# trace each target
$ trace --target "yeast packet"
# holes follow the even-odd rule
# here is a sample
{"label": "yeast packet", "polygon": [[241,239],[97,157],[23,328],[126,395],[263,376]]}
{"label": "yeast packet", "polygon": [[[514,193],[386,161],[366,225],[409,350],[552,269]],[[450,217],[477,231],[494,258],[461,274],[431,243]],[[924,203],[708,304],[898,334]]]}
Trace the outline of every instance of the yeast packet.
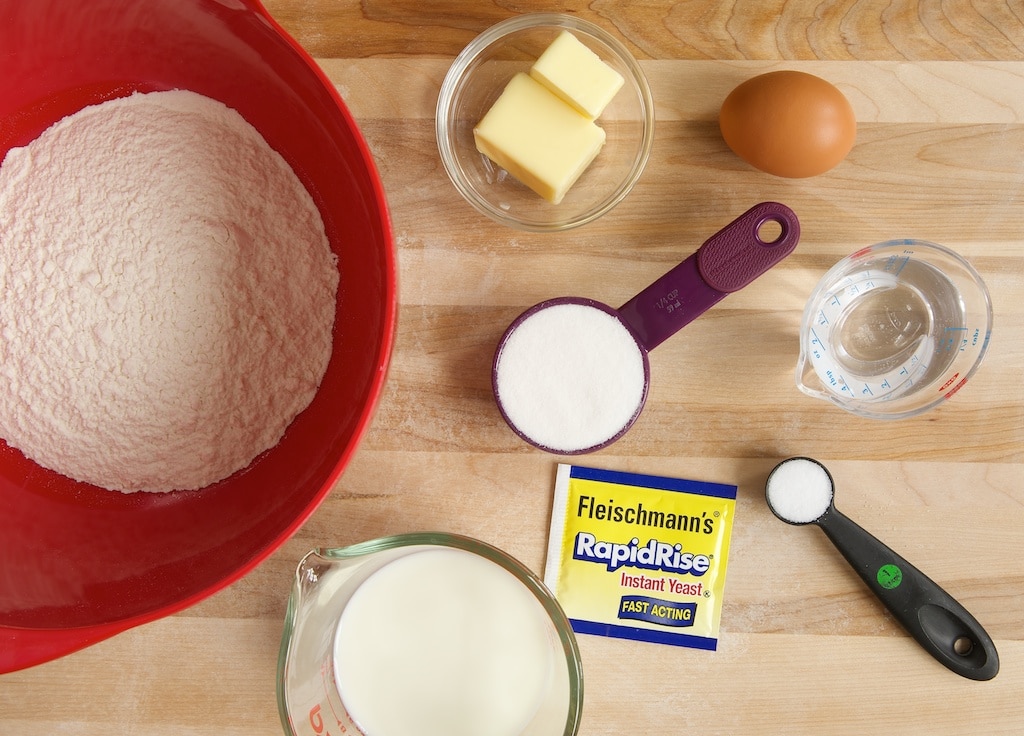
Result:
{"label": "yeast packet", "polygon": [[716,650],[737,490],[737,486],[558,464],[544,581],[562,606],[575,632],[711,650]]}

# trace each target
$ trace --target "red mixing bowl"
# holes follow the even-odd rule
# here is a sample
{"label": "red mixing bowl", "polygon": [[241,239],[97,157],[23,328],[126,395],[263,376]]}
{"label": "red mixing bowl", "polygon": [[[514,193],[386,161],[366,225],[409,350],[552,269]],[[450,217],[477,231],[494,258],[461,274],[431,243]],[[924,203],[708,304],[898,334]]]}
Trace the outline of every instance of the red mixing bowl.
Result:
{"label": "red mixing bowl", "polygon": [[249,468],[200,492],[120,494],[73,481],[41,467],[0,441],[0,672],[12,671],[64,655],[132,627],[181,610],[242,577],[290,537],[325,498],[355,450],[380,395],[393,342],[396,306],[396,281],[393,239],[384,193],[366,143],[331,82],[255,0],[0,0],[0,159],[12,147],[27,144],[51,124],[86,105],[138,91],[184,88],[212,97],[239,111],[292,166],[319,206],[340,272],[333,355],[319,392],[276,447],[257,458]]}

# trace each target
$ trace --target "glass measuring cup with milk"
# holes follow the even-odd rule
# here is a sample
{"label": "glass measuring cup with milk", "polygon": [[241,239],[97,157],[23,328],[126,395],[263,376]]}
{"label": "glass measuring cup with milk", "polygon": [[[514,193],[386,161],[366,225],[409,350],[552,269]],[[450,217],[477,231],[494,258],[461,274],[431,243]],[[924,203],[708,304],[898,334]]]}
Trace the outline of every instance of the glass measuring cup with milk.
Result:
{"label": "glass measuring cup with milk", "polygon": [[936,406],[960,390],[977,369],[986,353],[992,326],[992,309],[986,285],[972,266],[953,250],[930,242],[909,239],[889,241],[865,248],[836,263],[822,278],[808,300],[803,316],[800,337],[801,352],[796,371],[797,386],[806,394],[827,400],[853,413],[867,417],[892,419],[914,416]]}
{"label": "glass measuring cup with milk", "polygon": [[279,710],[286,735],[297,736],[340,734],[375,736],[415,733],[424,736],[572,736],[578,729],[582,705],[582,669],[575,637],[561,608],[541,581],[519,562],[494,547],[466,537],[437,533],[419,533],[384,538],[344,548],[312,551],[299,563],[289,603],[280,655],[277,687]]}

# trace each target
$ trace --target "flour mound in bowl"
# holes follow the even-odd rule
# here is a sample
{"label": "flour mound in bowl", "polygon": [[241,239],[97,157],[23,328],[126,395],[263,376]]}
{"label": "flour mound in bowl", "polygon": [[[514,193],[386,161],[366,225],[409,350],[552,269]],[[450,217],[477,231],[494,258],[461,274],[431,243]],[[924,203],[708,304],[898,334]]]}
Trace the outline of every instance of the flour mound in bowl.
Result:
{"label": "flour mound in bowl", "polygon": [[91,106],[58,122],[25,147],[9,150],[0,171],[0,437],[40,465],[80,481],[123,492],[199,489],[237,472],[279,442],[290,422],[311,403],[329,363],[339,274],[317,206],[290,167],[238,113],[212,99],[184,90],[133,95]]}

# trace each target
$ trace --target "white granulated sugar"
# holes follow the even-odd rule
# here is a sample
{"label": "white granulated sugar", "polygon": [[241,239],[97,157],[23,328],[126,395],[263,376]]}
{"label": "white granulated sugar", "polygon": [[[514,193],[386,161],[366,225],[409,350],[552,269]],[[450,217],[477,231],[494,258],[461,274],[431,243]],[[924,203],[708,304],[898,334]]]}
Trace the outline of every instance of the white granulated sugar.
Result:
{"label": "white granulated sugar", "polygon": [[803,524],[815,521],[827,511],[832,501],[834,491],[832,482],[828,474],[822,466],[806,458],[795,458],[778,465],[769,477],[766,490],[767,500],[772,510],[779,516],[790,523]]}
{"label": "white granulated sugar", "polygon": [[278,443],[290,422],[311,402],[329,362],[339,274],[317,207],[290,167],[240,115],[220,103],[189,91],[139,94],[90,107],[60,121],[27,146],[9,151],[0,169],[0,436],[37,463],[74,479],[119,491],[197,489],[229,476]]}
{"label": "white granulated sugar", "polygon": [[502,345],[495,367],[497,398],[510,423],[536,444],[559,452],[576,452],[592,448],[609,440],[629,424],[641,406],[645,392],[645,367],[643,353],[627,328],[615,317],[596,307],[572,303],[559,303],[536,311],[517,325]]}

